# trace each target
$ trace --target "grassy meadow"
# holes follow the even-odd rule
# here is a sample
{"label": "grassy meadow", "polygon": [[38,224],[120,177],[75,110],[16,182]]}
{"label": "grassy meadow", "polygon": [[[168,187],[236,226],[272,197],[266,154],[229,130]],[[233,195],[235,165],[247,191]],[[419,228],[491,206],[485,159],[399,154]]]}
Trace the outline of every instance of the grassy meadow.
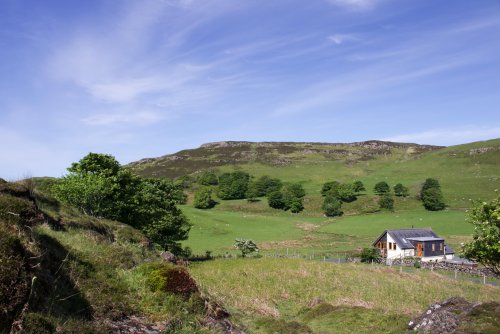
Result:
{"label": "grassy meadow", "polygon": [[[216,168],[220,172],[244,170],[256,178],[263,175],[279,178],[285,182],[300,182],[305,189],[304,211],[295,214],[269,208],[265,197],[256,202],[249,202],[245,200],[218,201],[218,206],[209,210],[194,209],[190,203],[181,207],[193,224],[189,239],[184,244],[192,248],[196,254],[211,250],[215,255],[234,251],[232,247],[235,238],[254,239],[264,252],[282,252],[287,249],[300,252],[325,255],[358,250],[363,247],[368,247],[375,238],[386,229],[407,228],[431,228],[439,235],[445,237],[448,244],[458,251],[461,243],[470,239],[472,228],[466,221],[467,211],[476,200],[489,200],[499,195],[500,185],[500,139],[487,141],[432,150],[417,154],[410,154],[408,149],[394,149],[389,153],[376,155],[369,159],[351,159],[349,154],[355,155],[360,148],[342,147],[347,151],[353,151],[343,158],[330,159],[318,153],[303,154],[296,150],[288,154],[282,153],[281,157],[294,158],[290,164],[274,165],[260,162],[229,164]],[[344,216],[335,218],[325,218],[321,209],[323,199],[320,193],[323,183],[335,180],[342,182],[362,181],[367,189],[356,201],[343,204]],[[427,212],[416,197],[423,182],[428,176],[439,180],[448,209],[440,212]],[[381,211],[378,206],[377,197],[373,192],[374,185],[380,181],[386,181],[391,187],[400,182],[409,188],[410,196],[406,198],[395,198],[395,212]]]}
{"label": "grassy meadow", "polygon": [[237,320],[253,333],[403,333],[410,319],[422,312],[432,303],[455,296],[460,296],[473,301],[500,300],[500,289],[496,287],[454,280],[437,273],[423,270],[415,273],[400,273],[397,269],[384,266],[357,264],[341,264],[295,259],[224,259],[196,264],[191,267],[191,271],[203,290],[227,306]]}

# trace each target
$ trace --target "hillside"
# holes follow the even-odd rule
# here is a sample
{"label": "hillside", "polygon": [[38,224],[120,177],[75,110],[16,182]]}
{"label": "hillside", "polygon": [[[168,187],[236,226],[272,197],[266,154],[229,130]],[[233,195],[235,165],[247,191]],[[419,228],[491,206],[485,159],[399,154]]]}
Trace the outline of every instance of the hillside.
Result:
{"label": "hillside", "polygon": [[[190,333],[220,333],[219,322],[223,322],[227,326],[226,316],[215,319],[210,309],[214,304],[207,296],[201,295],[184,267],[167,264],[140,231],[122,223],[83,215],[75,210],[56,201],[50,194],[51,179],[26,180],[18,183],[8,183],[0,179],[0,333],[46,334],[51,333],[138,333],[157,334],[161,332]],[[168,276],[172,283],[165,283]]]}
{"label": "hillside", "polygon": [[376,160],[377,158],[391,156],[395,158],[409,159],[422,153],[442,148],[438,146],[385,142],[376,140],[353,143],[332,143],[284,142],[261,142],[227,141],[203,144],[199,148],[183,150],[174,154],[162,156],[157,158],[146,158],[129,164],[129,167],[139,174],[144,176],[165,177],[174,178],[192,173],[204,169],[229,165],[242,165],[254,163],[270,166],[286,166],[299,163],[305,163],[315,161],[342,161],[349,165],[364,161]]}
{"label": "hillside", "polygon": [[[196,252],[202,253],[208,250],[218,253],[231,252],[232,241],[239,237],[253,238],[269,252],[280,252],[290,249],[311,253],[333,254],[369,246],[373,238],[386,228],[415,227],[432,228],[458,250],[461,243],[469,239],[473,228],[465,222],[466,212],[474,200],[490,200],[496,196],[500,187],[500,139],[447,147],[428,146],[374,141],[350,144],[225,142],[206,144],[197,149],[182,151],[176,154],[155,159],[144,159],[129,166],[143,175],[150,176],[168,175],[177,176],[210,168],[220,173],[242,169],[255,177],[266,175],[278,178],[286,182],[300,182],[306,191],[305,208],[299,215],[269,208],[266,199],[251,203],[244,200],[220,201],[216,207],[210,210],[196,210],[190,204],[183,206],[183,210],[194,225],[186,244]],[[360,179],[368,190],[354,202],[343,204],[344,217],[325,218],[321,209],[322,199],[320,192],[323,183],[334,180],[346,182]],[[422,183],[428,177],[436,178],[440,182],[448,209],[441,212],[427,212],[416,198]],[[373,188],[378,181],[386,181],[392,186],[400,182],[410,189],[410,198],[395,198],[395,212],[380,212]]]}

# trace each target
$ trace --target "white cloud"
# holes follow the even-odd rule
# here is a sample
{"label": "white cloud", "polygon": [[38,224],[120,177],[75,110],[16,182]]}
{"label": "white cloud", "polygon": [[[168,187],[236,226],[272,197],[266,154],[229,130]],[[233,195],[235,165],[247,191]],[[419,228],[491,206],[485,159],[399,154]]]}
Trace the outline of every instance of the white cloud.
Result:
{"label": "white cloud", "polygon": [[483,127],[471,127],[471,128],[437,129],[414,133],[404,134],[388,137],[381,140],[397,142],[411,142],[423,144],[448,145],[462,144],[469,142],[499,138],[500,138],[500,127],[493,127],[489,128]]}
{"label": "white cloud", "polygon": [[141,111],[143,112],[129,113],[103,113],[92,115],[81,120],[88,125],[96,125],[100,126],[105,125],[130,124],[139,125],[145,125],[157,122],[167,117],[163,114],[158,112],[148,111]]}
{"label": "white cloud", "polygon": [[378,0],[326,0],[329,2],[339,7],[340,7],[351,10],[368,10],[374,8]]}
{"label": "white cloud", "polygon": [[335,34],[327,37],[328,40],[338,45],[339,45],[347,41],[355,41],[359,39],[353,35],[349,34]]}

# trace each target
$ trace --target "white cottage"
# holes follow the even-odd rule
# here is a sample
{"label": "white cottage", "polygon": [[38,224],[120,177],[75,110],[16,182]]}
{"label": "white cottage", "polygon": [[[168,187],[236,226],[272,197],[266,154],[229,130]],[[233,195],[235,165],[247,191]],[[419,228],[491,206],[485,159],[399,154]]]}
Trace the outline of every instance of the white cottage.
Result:
{"label": "white cottage", "polygon": [[386,230],[373,242],[373,246],[379,249],[382,256],[388,261],[398,258],[409,257],[420,257],[422,261],[434,261],[438,262],[453,258],[454,253],[452,249],[444,243],[444,239],[435,234],[431,229],[399,229],[395,230]]}

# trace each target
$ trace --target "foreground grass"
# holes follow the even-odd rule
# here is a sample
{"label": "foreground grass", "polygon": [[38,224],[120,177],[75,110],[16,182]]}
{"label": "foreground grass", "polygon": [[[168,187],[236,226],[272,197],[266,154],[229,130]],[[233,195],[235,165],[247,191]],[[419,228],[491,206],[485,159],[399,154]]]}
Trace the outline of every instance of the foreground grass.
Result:
{"label": "foreground grass", "polygon": [[424,310],[430,304],[456,295],[474,301],[500,300],[500,288],[465,282],[457,282],[439,274],[426,271],[415,273],[401,273],[388,267],[357,264],[336,264],[299,260],[262,258],[252,259],[220,260],[193,265],[191,271],[203,289],[224,303],[241,323],[253,333],[289,332],[342,333],[372,333],[403,332],[409,320]]}

